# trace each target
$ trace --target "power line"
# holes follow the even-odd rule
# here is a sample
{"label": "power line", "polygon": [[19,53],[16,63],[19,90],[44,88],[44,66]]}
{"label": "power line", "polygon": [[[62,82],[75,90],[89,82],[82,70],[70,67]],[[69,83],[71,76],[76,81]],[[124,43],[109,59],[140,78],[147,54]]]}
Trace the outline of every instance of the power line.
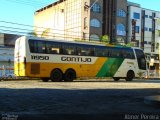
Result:
{"label": "power line", "polygon": [[[0,21],[0,23],[4,23],[8,24],[17,25],[20,27],[26,26],[24,27],[28,27],[31,29],[26,29],[15,27],[0,26],[0,28],[3,28],[1,29],[0,30],[5,32],[6,34],[6,32],[13,33],[11,32],[16,33],[20,34],[25,35],[29,33],[34,31],[33,28],[38,28],[45,29],[49,29],[48,28],[35,26],[29,25],[18,23],[11,22],[7,21]],[[50,29],[54,31],[55,30],[54,34],[53,32],[49,32],[50,35],[47,36],[57,36],[55,35],[56,33],[58,37],[60,34],[60,33],[58,35],[57,32],[62,32],[65,30],[54,29],[52,28],[49,28]],[[65,34],[61,33],[61,36],[62,35],[66,35],[70,36],[72,35],[68,33],[74,33],[72,34],[76,33],[78,33],[72,30],[70,30],[72,31],[68,30],[65,32],[69,34]],[[152,39],[152,37],[144,37],[145,39],[149,38],[147,39]],[[41,32],[42,33],[43,31],[44,30],[41,31],[37,31],[38,33],[36,34],[40,35],[41,34],[37,34]],[[128,37],[133,37],[131,36],[125,36]],[[138,37],[142,37],[140,36],[135,36]],[[89,33],[85,33],[88,34],[89,36]],[[82,26],[77,26],[80,27]],[[83,36],[78,36],[81,37]],[[73,27],[72,29],[74,29]]]}

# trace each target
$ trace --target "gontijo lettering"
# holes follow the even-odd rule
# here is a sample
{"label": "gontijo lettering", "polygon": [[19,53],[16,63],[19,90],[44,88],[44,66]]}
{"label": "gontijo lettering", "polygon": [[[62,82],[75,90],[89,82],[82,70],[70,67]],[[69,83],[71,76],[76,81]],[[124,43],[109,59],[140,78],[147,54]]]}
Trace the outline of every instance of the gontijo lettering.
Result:
{"label": "gontijo lettering", "polygon": [[90,58],[76,57],[70,57],[62,56],[61,59],[61,61],[65,61],[74,62],[92,62],[92,59]]}

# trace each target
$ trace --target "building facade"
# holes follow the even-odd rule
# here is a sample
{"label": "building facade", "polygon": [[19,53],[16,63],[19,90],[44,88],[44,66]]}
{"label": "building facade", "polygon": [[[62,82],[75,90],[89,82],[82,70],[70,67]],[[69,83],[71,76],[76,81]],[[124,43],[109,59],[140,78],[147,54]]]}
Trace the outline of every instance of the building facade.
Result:
{"label": "building facade", "polygon": [[19,37],[18,35],[8,34],[0,33],[0,77],[8,73],[13,73],[14,69],[14,50],[15,40]]}
{"label": "building facade", "polygon": [[[128,2],[128,35],[127,33],[128,42],[133,42],[137,48],[138,47],[139,47],[143,49],[146,55],[147,60],[148,62],[148,66],[155,69],[155,70],[159,71],[160,62],[159,60],[160,48],[159,43],[160,45],[160,33],[159,35],[160,27],[159,21],[160,19],[160,12],[147,9],[141,7],[139,4]],[[151,66],[151,59],[153,63],[152,64]]]}
{"label": "building facade", "polygon": [[97,41],[101,41],[101,37],[105,35],[109,36],[110,43],[123,44],[131,43],[135,46],[143,49],[147,57],[148,64],[149,68],[152,60],[152,67],[158,71],[159,71],[160,67],[160,60],[159,62],[160,54],[160,12],[147,9],[142,7],[138,4],[130,2],[126,0],[60,0],[36,11],[34,16],[35,20],[34,23],[35,27],[35,31],[39,36],[43,36],[49,38],[53,38],[67,40],[78,40]]}
{"label": "building facade", "polygon": [[126,29],[127,23],[126,19],[127,13],[127,1],[125,0],[95,0],[60,0],[56,2],[38,10],[35,13],[34,19],[35,31],[41,37],[46,30],[46,37],[49,38],[58,38],[68,40],[76,40],[74,39],[89,40],[100,41],[100,38],[104,35],[108,35],[111,43],[125,43],[127,42],[126,35]]}

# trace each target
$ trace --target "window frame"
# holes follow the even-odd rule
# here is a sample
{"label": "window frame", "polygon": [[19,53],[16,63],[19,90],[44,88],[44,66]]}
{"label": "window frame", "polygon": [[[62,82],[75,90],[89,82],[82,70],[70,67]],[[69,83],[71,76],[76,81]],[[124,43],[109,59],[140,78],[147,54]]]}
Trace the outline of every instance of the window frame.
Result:
{"label": "window frame", "polygon": [[91,7],[91,11],[97,13],[101,13],[101,6],[97,3],[96,3]]}
{"label": "window frame", "polygon": [[125,26],[121,23],[120,23],[116,25],[117,35],[124,36],[126,36],[126,31]]}
{"label": "window frame", "polygon": [[125,18],[126,17],[126,13],[123,9],[119,9],[117,12],[117,16],[120,17],[124,17]]}
{"label": "window frame", "polygon": [[136,19],[140,19],[140,13],[134,12],[133,14],[133,18]]}
{"label": "window frame", "polygon": [[98,19],[94,18],[92,20],[91,18],[90,25],[91,27],[100,28],[101,27],[101,23]]}

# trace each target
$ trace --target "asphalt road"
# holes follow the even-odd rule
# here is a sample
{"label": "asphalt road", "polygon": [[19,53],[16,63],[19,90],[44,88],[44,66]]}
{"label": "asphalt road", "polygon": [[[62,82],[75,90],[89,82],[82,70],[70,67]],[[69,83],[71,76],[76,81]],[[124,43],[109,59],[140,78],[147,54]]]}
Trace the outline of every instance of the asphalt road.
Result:
{"label": "asphalt road", "polygon": [[47,120],[50,119],[54,120],[63,119],[69,120],[86,119],[98,120],[97,119],[117,119],[155,119],[160,120],[160,107],[148,105],[144,103],[144,97],[148,96],[159,95],[160,93],[160,80],[135,80],[131,82],[128,82],[121,80],[119,82],[115,82],[112,80],[88,80],[69,82],[49,82],[45,83],[38,80],[27,80],[23,81],[22,80],[18,81],[0,81],[0,109],[1,119],[12,118],[15,120],[24,119],[43,119]]}

